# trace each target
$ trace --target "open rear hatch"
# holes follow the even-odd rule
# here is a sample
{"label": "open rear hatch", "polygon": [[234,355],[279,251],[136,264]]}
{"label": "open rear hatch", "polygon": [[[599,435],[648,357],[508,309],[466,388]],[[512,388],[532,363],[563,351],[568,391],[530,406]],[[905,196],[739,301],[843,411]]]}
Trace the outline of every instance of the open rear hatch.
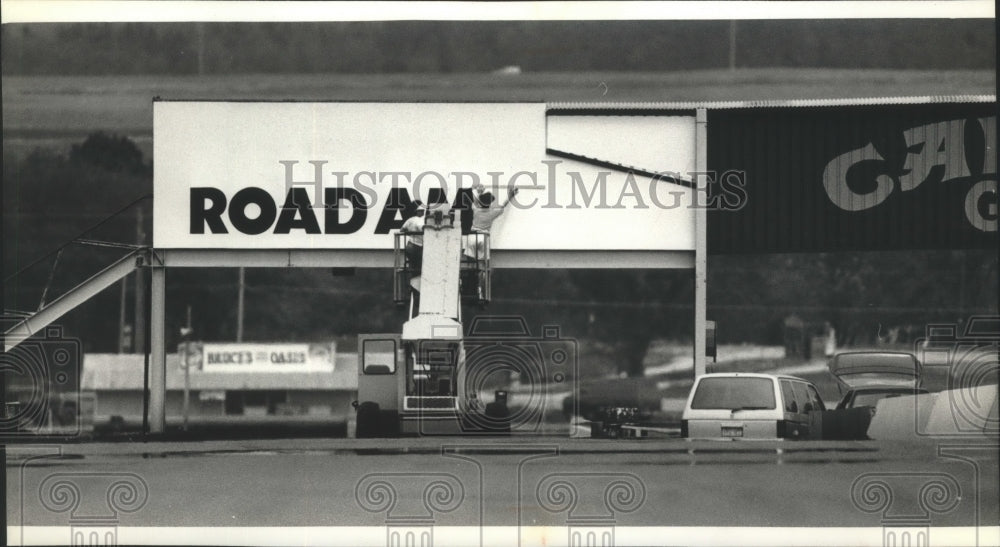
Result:
{"label": "open rear hatch", "polygon": [[850,389],[867,386],[895,386],[913,388],[920,387],[920,368],[916,358],[912,354],[901,352],[850,352],[836,355],[829,363],[829,370],[841,384]]}

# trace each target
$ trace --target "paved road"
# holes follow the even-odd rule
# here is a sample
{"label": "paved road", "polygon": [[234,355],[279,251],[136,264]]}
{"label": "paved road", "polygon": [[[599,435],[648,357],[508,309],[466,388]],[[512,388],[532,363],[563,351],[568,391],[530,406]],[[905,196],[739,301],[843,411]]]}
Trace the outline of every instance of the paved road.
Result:
{"label": "paved road", "polygon": [[[438,526],[561,526],[587,519],[625,526],[880,526],[895,515],[919,515],[934,526],[990,525],[999,521],[997,447],[960,448],[971,443],[803,442],[692,442],[680,440],[609,441],[523,438],[450,440],[426,439],[329,440],[319,439],[185,443],[88,444],[8,450],[8,524],[67,526],[72,515],[98,514],[115,497],[120,526],[379,526],[411,517],[429,518]],[[81,500],[74,510],[72,506],[73,490]],[[36,457],[59,452],[59,457]]]}

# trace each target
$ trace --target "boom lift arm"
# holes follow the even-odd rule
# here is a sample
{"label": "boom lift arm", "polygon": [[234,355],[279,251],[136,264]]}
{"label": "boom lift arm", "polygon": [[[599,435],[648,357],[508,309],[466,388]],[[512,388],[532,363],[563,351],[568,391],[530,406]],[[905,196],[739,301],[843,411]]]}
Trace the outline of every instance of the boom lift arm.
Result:
{"label": "boom lift arm", "polygon": [[488,234],[463,235],[457,212],[445,203],[430,206],[425,218],[419,272],[404,252],[409,234],[397,233],[394,290],[394,300],[398,303],[410,301],[411,312],[398,337],[399,351],[395,354],[396,364],[390,373],[396,380],[388,378],[384,372],[366,373],[365,341],[359,342],[359,381],[357,431],[359,437],[390,435],[401,433],[458,432],[464,428],[467,413],[481,409],[474,393],[465,393],[466,374],[461,309],[463,293],[470,293],[473,300],[483,304],[488,300],[489,269],[488,254]]}

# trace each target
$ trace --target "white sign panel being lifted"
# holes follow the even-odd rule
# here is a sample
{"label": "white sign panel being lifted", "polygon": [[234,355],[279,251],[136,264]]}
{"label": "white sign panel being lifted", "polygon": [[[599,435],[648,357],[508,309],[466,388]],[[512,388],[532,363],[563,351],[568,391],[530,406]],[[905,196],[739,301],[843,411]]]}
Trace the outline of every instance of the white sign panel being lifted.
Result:
{"label": "white sign panel being lifted", "polygon": [[690,251],[694,249],[694,194],[690,182],[695,159],[693,114],[652,116],[549,114],[544,103],[398,103],[208,102],[158,101],[154,103],[154,246],[160,249],[260,249],[391,250],[393,234],[413,212],[413,202],[448,203],[460,209],[471,206],[473,192],[490,191],[503,202],[512,187],[519,190],[492,227],[492,247],[501,257],[505,251]]}

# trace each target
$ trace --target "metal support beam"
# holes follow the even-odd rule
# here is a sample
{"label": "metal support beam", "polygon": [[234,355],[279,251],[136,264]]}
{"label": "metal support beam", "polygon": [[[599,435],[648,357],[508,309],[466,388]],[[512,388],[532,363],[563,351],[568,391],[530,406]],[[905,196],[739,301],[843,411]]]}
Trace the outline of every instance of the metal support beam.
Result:
{"label": "metal support beam", "polygon": [[5,350],[9,351],[21,342],[33,335],[42,331],[46,326],[118,281],[134,270],[145,254],[145,250],[136,250],[123,257],[114,263],[53,301],[34,314],[22,320],[6,331],[4,341]]}
{"label": "metal support beam", "polygon": [[149,413],[150,433],[163,433],[165,428],[166,376],[165,317],[165,300],[166,296],[165,283],[165,267],[153,266],[151,272],[150,360],[150,373],[149,384],[150,390]]}
{"label": "metal support beam", "polygon": [[[694,318],[694,370],[696,378],[706,373],[707,281],[707,231],[708,179],[705,175],[696,177],[696,206],[694,210],[695,218],[695,253],[694,276],[695,289]],[[696,110],[696,163],[695,168],[697,173],[707,174],[707,114],[705,109],[701,108]]]}
{"label": "metal support beam", "polygon": [[[241,267],[274,268],[309,267],[323,268],[342,267],[371,268],[390,268],[394,266],[393,250],[389,248],[384,250],[278,249],[243,250],[233,249],[171,249],[157,250],[166,267]],[[690,269],[694,267],[694,253],[690,250],[667,250],[651,251],[635,250],[589,251],[573,250],[551,251],[499,250],[493,249],[490,266],[495,269],[516,268],[541,269],[596,268]]]}
{"label": "metal support beam", "polygon": [[243,342],[244,322],[244,316],[245,310],[244,306],[245,290],[245,267],[241,266],[238,270],[238,287],[237,310],[237,319],[236,342],[239,343]]}
{"label": "metal support beam", "polygon": [[601,269],[611,268],[618,269],[689,269],[694,267],[694,253],[689,250],[661,251],[644,251],[626,250],[604,251],[495,251],[491,253],[491,269],[519,268],[534,269],[574,269],[578,268]]}

